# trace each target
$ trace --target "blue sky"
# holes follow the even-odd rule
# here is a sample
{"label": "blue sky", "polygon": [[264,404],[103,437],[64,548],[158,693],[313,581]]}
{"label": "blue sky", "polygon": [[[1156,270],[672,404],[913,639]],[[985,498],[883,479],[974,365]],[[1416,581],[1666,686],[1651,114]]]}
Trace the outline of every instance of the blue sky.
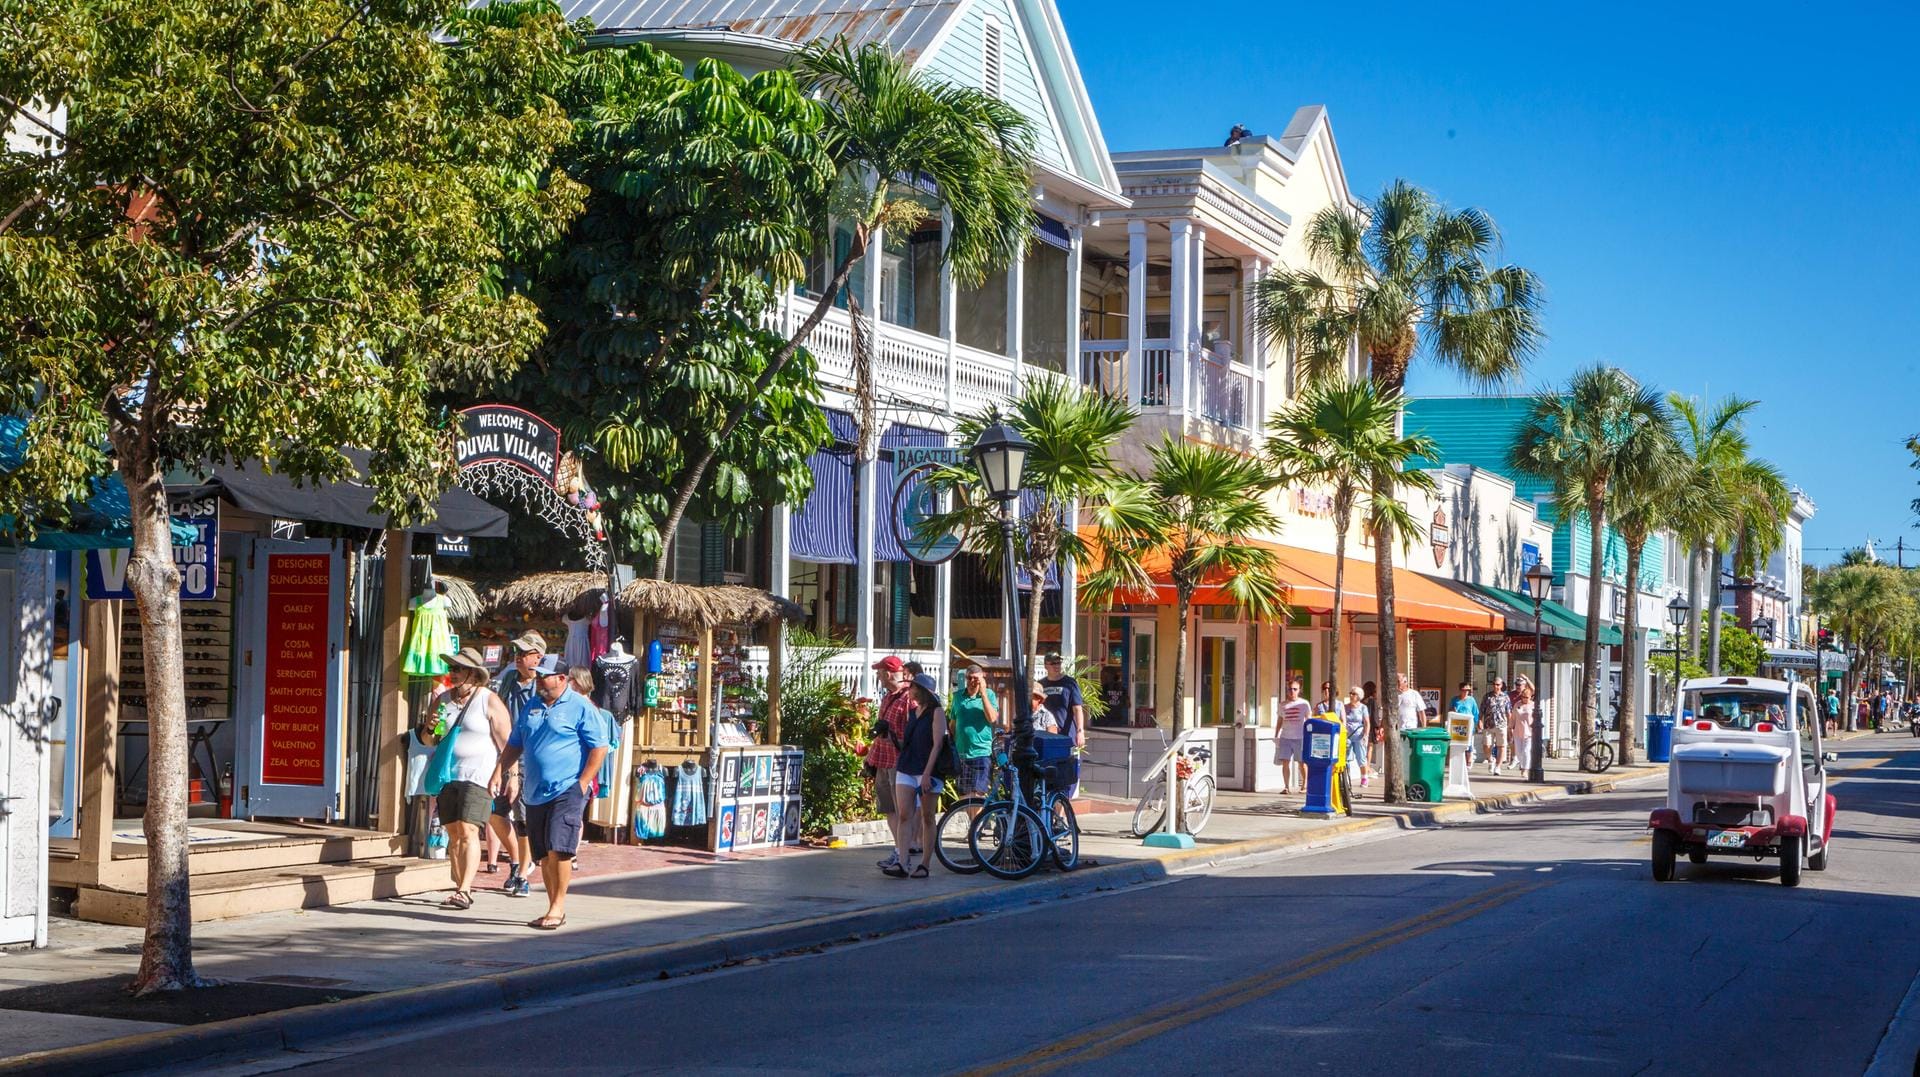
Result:
{"label": "blue sky", "polygon": [[[1534,268],[1547,283],[1549,344],[1528,375],[1527,390],[1550,384],[1589,362],[1608,361],[1659,387],[1711,398],[1734,392],[1762,400],[1751,427],[1758,454],[1779,464],[1820,506],[1808,530],[1808,560],[1820,564],[1867,537],[1920,543],[1907,503],[1920,493],[1902,441],[1920,430],[1920,306],[1920,86],[1910,49],[1920,25],[1915,9],[1844,4],[1798,7],[1712,5],[1608,6],[1583,13],[1542,5],[1474,7],[1057,0],[1110,150],[1217,144],[1235,122],[1276,135],[1299,104],[1327,105],[1351,184],[1364,196],[1403,176],[1450,202],[1486,208],[1505,232],[1507,259]],[[1427,368],[1410,385],[1420,394],[1467,391],[1450,377]]]}

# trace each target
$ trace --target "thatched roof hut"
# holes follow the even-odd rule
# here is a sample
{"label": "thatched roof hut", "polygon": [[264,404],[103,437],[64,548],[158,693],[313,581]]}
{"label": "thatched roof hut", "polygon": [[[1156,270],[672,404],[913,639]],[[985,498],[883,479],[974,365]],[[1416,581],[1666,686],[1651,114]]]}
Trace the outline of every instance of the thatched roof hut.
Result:
{"label": "thatched roof hut", "polygon": [[464,626],[473,624],[483,613],[482,601],[470,582],[462,578],[435,572],[434,579],[439,583],[444,584],[449,616],[452,621]]}
{"label": "thatched roof hut", "polygon": [[650,579],[637,579],[621,590],[617,599],[624,608],[643,614],[705,628],[728,624],[759,624],[781,620],[796,622],[804,620],[805,612],[800,606],[784,598],[756,588],[734,585],[694,586]]}
{"label": "thatched roof hut", "polygon": [[482,606],[486,617],[512,620],[523,615],[539,620],[559,620],[584,596],[605,588],[608,579],[604,574],[580,571],[553,571],[523,576],[485,589]]}

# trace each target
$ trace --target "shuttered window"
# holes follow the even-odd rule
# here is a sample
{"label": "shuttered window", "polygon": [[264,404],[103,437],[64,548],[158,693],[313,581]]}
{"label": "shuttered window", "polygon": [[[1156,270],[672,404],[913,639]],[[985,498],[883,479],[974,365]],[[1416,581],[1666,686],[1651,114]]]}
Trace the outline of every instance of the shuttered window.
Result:
{"label": "shuttered window", "polygon": [[983,30],[983,64],[982,85],[986,92],[997,98],[1002,97],[1003,67],[1002,31],[998,19],[989,17],[986,21]]}

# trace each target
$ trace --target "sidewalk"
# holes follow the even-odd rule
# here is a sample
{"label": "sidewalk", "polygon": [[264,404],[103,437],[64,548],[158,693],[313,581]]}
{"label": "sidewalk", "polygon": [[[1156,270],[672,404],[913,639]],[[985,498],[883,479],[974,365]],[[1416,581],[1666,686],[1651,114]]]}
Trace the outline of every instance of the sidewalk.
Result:
{"label": "sidewalk", "polygon": [[[512,899],[494,889],[505,875],[481,875],[476,907],[466,913],[438,908],[441,893],[205,923],[194,927],[200,973],[239,985],[265,1010],[481,978],[531,991],[540,965],[603,958],[570,974],[583,986],[589,976],[661,975],[951,920],[1039,900],[1140,883],[1217,860],[1328,843],[1368,829],[1418,827],[1452,816],[1612,786],[1665,768],[1616,769],[1605,776],[1584,776],[1549,760],[1548,785],[1474,774],[1475,802],[1384,806],[1377,782],[1366,790],[1351,819],[1320,820],[1299,816],[1300,797],[1224,792],[1194,851],[1148,850],[1128,833],[1131,811],[1083,815],[1082,870],[1066,875],[1048,871],[1016,884],[935,870],[928,880],[892,880],[875,870],[882,848],[796,849],[721,858],[692,852],[589,845],[567,904],[568,925],[557,932],[535,932],[525,925],[546,907],[538,887],[529,899]],[[140,929],[58,920],[50,949],[0,951],[0,992],[27,987],[55,999],[31,1001],[32,1014],[0,1007],[0,1058],[205,1020],[170,1012],[165,1025],[132,1019],[144,1004],[115,1002],[107,1015],[57,999],[79,982],[125,977],[137,966]],[[649,947],[656,964],[611,964],[606,956]],[[355,1006],[339,1005],[341,1025]]]}

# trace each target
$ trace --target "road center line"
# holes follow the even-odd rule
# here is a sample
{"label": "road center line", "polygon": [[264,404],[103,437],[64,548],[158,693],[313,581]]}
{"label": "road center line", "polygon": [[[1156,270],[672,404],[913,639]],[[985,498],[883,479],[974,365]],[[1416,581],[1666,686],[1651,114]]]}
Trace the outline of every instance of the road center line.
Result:
{"label": "road center line", "polygon": [[1011,1058],[961,1072],[963,1077],[985,1077],[1011,1072],[1044,1074],[1067,1065],[1088,1062],[1176,1028],[1210,1018],[1359,959],[1442,928],[1458,924],[1548,885],[1544,882],[1518,881],[1501,885],[1307,955],[1279,969],[1258,973],[1221,986],[1192,999],[1165,1004]]}

